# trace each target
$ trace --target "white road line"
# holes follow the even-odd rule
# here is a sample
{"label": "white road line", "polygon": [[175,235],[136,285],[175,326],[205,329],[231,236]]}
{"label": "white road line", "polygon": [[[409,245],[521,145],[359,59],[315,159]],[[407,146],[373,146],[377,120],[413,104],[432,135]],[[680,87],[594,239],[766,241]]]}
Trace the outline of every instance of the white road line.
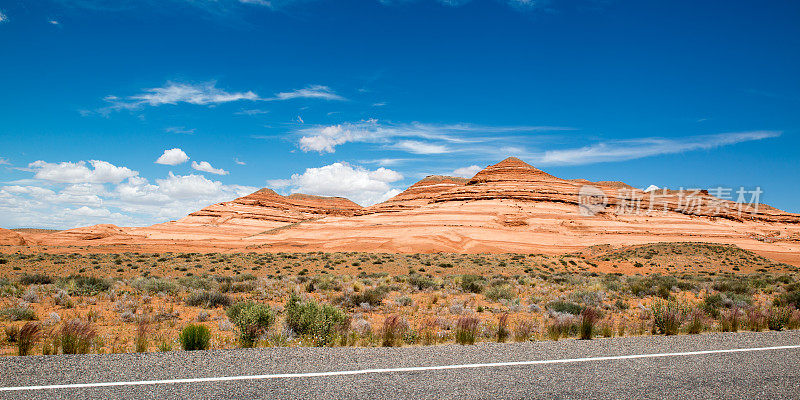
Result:
{"label": "white road line", "polygon": [[294,373],[196,378],[132,381],[107,382],[51,385],[7,387],[0,387],[0,391],[21,391],[59,389],[88,388],[122,386],[136,386],[147,385],[234,381],[318,377],[340,376],[370,374],[466,369],[552,364],[575,363],[616,360],[690,356],[702,355],[796,349],[800,348],[800,345],[789,345],[768,347],[729,349],[683,352],[646,354],[559,359],[509,362],[464,364],[433,366],[407,367],[320,372]]}

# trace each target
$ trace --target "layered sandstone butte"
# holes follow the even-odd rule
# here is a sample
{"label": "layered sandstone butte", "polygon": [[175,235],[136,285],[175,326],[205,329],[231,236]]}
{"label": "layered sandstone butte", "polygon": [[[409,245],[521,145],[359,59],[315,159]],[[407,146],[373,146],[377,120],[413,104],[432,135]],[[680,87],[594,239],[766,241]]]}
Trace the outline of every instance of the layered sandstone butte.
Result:
{"label": "layered sandstone butte", "polygon": [[168,239],[193,240],[220,239],[232,240],[286,226],[329,216],[352,216],[363,207],[345,198],[308,195],[296,193],[287,196],[283,196],[266,187],[250,194],[227,202],[214,204],[192,213],[180,220],[134,230],[152,239]]}
{"label": "layered sandstone butte", "polygon": [[399,194],[381,203],[366,208],[357,213],[363,215],[384,212],[397,212],[416,208],[428,203],[442,193],[446,192],[456,187],[462,186],[468,182],[468,179],[456,177],[435,175],[431,175],[426,177]]}
{"label": "layered sandstone butte", "polygon": [[229,223],[235,220],[257,222],[274,222],[282,224],[294,223],[330,215],[351,216],[363,207],[345,198],[316,196],[295,193],[288,196],[282,196],[270,189],[264,188],[251,194],[230,201],[212,205],[190,214],[178,222],[209,224],[217,225]]}
{"label": "layered sandstone butte", "polygon": [[18,246],[27,244],[22,235],[18,233],[11,230],[0,228],[0,245],[5,246]]}
{"label": "layered sandstone butte", "polygon": [[[180,220],[141,228],[93,227],[56,233],[36,242],[47,245],[70,244],[108,247],[106,251],[130,249],[141,251],[311,251],[443,252],[485,253],[490,252],[559,253],[577,251],[591,245],[608,244],[617,246],[659,242],[701,241],[734,244],[777,260],[800,265],[800,216],[761,204],[755,214],[746,209],[740,214],[736,203],[718,199],[702,191],[693,194],[693,202],[687,207],[687,193],[674,190],[645,192],[621,182],[609,181],[566,180],[550,175],[514,157],[485,168],[470,179],[431,175],[386,202],[363,208],[346,199],[295,194],[284,197],[267,188],[231,201],[211,205]],[[594,216],[581,213],[579,193],[591,186],[607,205]]]}

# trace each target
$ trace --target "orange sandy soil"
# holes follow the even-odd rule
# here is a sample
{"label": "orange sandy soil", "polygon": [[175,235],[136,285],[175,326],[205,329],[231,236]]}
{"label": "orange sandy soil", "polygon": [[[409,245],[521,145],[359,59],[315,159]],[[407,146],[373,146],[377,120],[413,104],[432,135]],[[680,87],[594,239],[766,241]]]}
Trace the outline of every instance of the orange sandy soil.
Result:
{"label": "orange sandy soil", "polygon": [[[405,254],[383,253],[255,253],[95,253],[96,248],[49,247],[38,252],[27,246],[1,246],[0,276],[8,285],[0,287],[0,308],[18,305],[28,290],[36,293],[39,301],[28,303],[43,324],[55,333],[60,326],[50,314],[56,313],[60,321],[76,317],[92,321],[100,334],[94,352],[132,352],[137,323],[122,318],[124,309],[148,321],[149,351],[156,351],[161,341],[178,350],[176,339],[181,328],[191,322],[197,322],[200,312],[208,313],[205,324],[212,330],[212,347],[219,348],[236,347],[236,335],[221,307],[206,308],[186,305],[187,296],[199,290],[191,286],[192,279],[207,282],[211,291],[222,291],[234,301],[247,299],[267,303],[280,309],[293,291],[335,305],[342,296],[377,287],[387,287],[386,299],[379,305],[364,309],[358,306],[347,310],[354,320],[365,320],[376,336],[386,315],[402,314],[416,331],[431,329],[444,341],[452,340],[452,324],[461,314],[477,312],[485,341],[489,340],[501,314],[508,313],[511,328],[527,320],[535,325],[534,338],[547,338],[546,325],[551,319],[544,307],[555,299],[581,303],[586,296],[599,298],[594,306],[604,309],[604,324],[613,326],[614,334],[642,334],[650,328],[640,317],[639,306],[648,307],[655,295],[634,296],[624,289],[612,289],[605,280],[641,279],[652,274],[671,275],[693,282],[694,290],[672,290],[671,296],[686,304],[696,304],[713,291],[709,285],[719,279],[752,279],[772,281],[767,288],[750,293],[753,303],[768,307],[781,292],[782,284],[796,282],[800,269],[733,246],[697,243],[659,243],[649,245],[614,248],[608,245],[588,247],[579,252],[556,256],[541,254]],[[73,307],[56,306],[54,296],[61,290],[71,290],[68,277],[73,274],[108,278],[112,288],[94,295],[72,294]],[[508,289],[511,299],[490,299],[487,294],[465,293],[459,284],[462,274],[482,275],[487,288],[495,284]],[[134,282],[149,277],[162,277],[173,286],[173,290],[151,294]],[[15,284],[26,274],[36,273],[49,275],[54,283],[25,285]],[[434,288],[411,288],[407,282],[410,273],[435,283]],[[304,342],[281,339],[279,326],[262,345],[300,344]],[[223,288],[213,277],[228,276],[243,283]],[[359,336],[356,345],[376,345],[375,335]],[[0,354],[15,354],[13,344],[0,342]],[[20,326],[25,322],[0,319],[1,327]]]}

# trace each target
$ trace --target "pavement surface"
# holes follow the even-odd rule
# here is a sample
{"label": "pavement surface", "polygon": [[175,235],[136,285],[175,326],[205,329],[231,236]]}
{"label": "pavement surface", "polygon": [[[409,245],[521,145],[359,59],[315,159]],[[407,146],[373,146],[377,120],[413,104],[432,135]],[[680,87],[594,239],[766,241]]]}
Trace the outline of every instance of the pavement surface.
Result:
{"label": "pavement surface", "polygon": [[0,358],[0,398],[63,399],[163,399],[209,398],[276,399],[440,399],[445,398],[498,399],[564,398],[570,399],[800,399],[800,331],[715,333],[699,335],[663,337],[653,336],[601,339],[588,341],[570,340],[504,344],[485,343],[472,346],[451,345],[397,348],[272,348],[135,354],[11,357]]}

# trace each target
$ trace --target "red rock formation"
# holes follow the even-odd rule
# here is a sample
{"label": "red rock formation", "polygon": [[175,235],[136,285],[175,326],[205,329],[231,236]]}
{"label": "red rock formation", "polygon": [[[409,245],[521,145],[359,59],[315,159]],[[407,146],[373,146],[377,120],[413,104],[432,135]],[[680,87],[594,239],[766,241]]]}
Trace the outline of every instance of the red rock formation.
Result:
{"label": "red rock formation", "polygon": [[128,228],[122,228],[112,224],[99,224],[97,225],[77,228],[61,231],[47,235],[49,239],[73,241],[80,240],[95,240],[102,239],[114,236],[126,236]]}
{"label": "red rock formation", "polygon": [[231,201],[211,205],[189,215],[177,222],[188,223],[223,224],[233,219],[285,223],[293,223],[322,217],[330,215],[351,216],[363,207],[347,199],[340,197],[328,197],[299,194],[292,194],[288,196],[282,196],[267,188],[263,188],[258,191]]}
{"label": "red rock formation", "polygon": [[0,245],[12,246],[19,245],[26,245],[26,242],[22,235],[16,232],[6,229],[0,228]]}
{"label": "red rock formation", "polygon": [[401,193],[381,203],[365,208],[357,214],[362,215],[384,212],[397,212],[415,208],[428,203],[434,198],[440,194],[456,187],[464,186],[469,179],[456,177],[435,175],[431,175],[424,178],[413,185]]}

